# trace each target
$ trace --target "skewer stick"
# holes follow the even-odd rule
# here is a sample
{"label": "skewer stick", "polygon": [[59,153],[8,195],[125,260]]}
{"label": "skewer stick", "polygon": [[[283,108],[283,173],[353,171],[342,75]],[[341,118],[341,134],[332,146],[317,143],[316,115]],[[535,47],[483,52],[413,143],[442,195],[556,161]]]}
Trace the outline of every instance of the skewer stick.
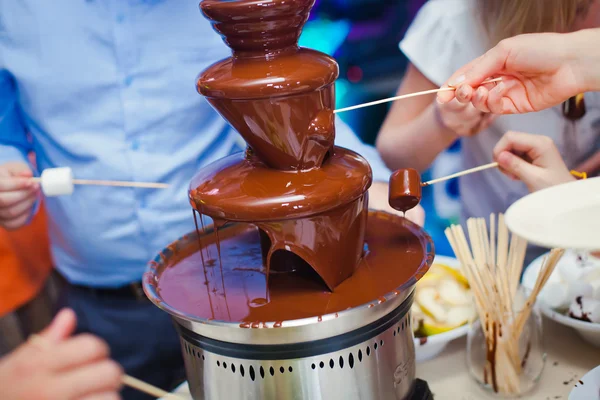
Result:
{"label": "skewer stick", "polygon": [[[454,87],[446,87],[418,92],[392,97],[370,102],[347,107],[334,110],[334,113],[339,113],[353,110],[389,102],[391,102],[408,98],[425,95],[432,94],[440,92],[449,91],[453,91],[457,89]],[[483,81],[481,85],[491,83],[498,82],[502,80],[502,78],[497,78]]]}
{"label": "skewer stick", "polygon": [[[119,181],[102,180],[73,179],[73,184],[80,185],[112,186],[121,187],[130,187],[145,188],[160,189],[164,189],[169,187],[169,185],[164,183],[146,182]],[[41,178],[34,177],[30,179],[37,183],[41,183]]]}
{"label": "skewer stick", "polygon": [[[122,383],[127,386],[147,394],[158,398],[173,399],[173,400],[177,399],[181,400],[185,398],[181,397],[183,396],[175,395],[138,379],[128,375],[123,375],[122,379]],[[47,348],[52,345],[48,340],[41,336],[36,334],[30,335],[30,340],[37,344],[43,348]]]}
{"label": "skewer stick", "polygon": [[456,178],[462,176],[481,171],[498,167],[498,163],[496,162],[491,163],[476,167],[459,172],[443,177],[438,178],[422,183],[422,186],[426,186]]}

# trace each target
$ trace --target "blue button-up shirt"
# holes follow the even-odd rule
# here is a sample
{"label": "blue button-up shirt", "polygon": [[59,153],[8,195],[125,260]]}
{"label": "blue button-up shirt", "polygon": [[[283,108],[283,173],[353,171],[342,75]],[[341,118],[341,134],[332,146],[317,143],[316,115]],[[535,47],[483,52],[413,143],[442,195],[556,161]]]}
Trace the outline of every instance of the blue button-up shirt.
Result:
{"label": "blue button-up shirt", "polygon": [[[241,149],[239,137],[195,90],[195,79],[199,72],[214,62],[229,55],[229,50],[198,11],[198,0],[21,0],[0,2],[0,163],[22,160],[31,149],[36,153],[38,169],[69,166],[77,178],[158,182],[170,183],[168,190],[78,186],[72,196],[50,198],[46,201],[52,250],[56,268],[73,283],[99,287],[116,287],[140,279],[146,264],[159,250],[194,227],[187,191],[191,177],[204,165]],[[337,144],[362,153],[371,162],[376,180],[388,180],[389,173],[374,149],[361,143],[347,127],[338,121]]]}

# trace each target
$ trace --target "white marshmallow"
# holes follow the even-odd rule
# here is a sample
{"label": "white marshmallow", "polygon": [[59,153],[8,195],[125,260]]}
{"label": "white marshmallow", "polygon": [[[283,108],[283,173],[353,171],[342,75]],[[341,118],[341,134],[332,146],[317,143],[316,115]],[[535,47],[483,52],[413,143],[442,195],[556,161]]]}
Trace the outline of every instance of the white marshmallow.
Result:
{"label": "white marshmallow", "polygon": [[594,291],[593,286],[586,282],[573,282],[571,283],[562,282],[558,283],[547,283],[540,294],[540,298],[545,304],[554,309],[566,309],[576,297],[580,296],[585,297],[592,297]]}
{"label": "white marshmallow", "polygon": [[600,323],[600,301],[596,300],[586,297],[582,297],[574,300],[571,304],[569,311],[569,315],[573,317],[594,323]]}
{"label": "white marshmallow", "polygon": [[556,267],[560,275],[565,281],[570,282],[574,282],[581,281],[587,270],[586,268],[576,262],[574,262],[576,258],[570,258],[566,260],[561,260]]}
{"label": "white marshmallow", "polygon": [[593,289],[593,293],[592,297],[596,300],[599,300],[600,302],[600,279],[596,280],[594,280],[589,282]]}
{"label": "white marshmallow", "polygon": [[74,179],[71,168],[67,167],[62,167],[60,168],[50,168],[43,171],[41,175],[41,187],[44,194],[48,197],[66,195],[72,195],[74,187],[73,181]]}

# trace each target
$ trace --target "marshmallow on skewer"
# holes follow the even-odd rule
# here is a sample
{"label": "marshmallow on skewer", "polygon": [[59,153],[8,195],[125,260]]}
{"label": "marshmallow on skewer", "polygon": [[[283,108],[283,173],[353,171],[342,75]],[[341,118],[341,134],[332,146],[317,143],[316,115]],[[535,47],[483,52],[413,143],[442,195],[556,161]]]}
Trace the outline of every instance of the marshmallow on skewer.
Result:
{"label": "marshmallow on skewer", "polygon": [[40,178],[40,182],[42,190],[45,196],[49,197],[65,195],[70,195],[73,193],[74,185],[74,177],[71,168],[67,167],[61,167],[59,168],[48,168],[43,171]]}
{"label": "marshmallow on skewer", "polygon": [[577,297],[571,304],[569,311],[569,315],[573,318],[589,322],[596,323],[600,323],[600,301],[587,297]]}
{"label": "marshmallow on skewer", "polygon": [[557,283],[548,283],[541,292],[540,295],[541,300],[548,306],[554,309],[566,309],[576,297],[592,297],[594,291],[593,286],[586,282],[573,282],[569,283],[565,282],[559,282]]}

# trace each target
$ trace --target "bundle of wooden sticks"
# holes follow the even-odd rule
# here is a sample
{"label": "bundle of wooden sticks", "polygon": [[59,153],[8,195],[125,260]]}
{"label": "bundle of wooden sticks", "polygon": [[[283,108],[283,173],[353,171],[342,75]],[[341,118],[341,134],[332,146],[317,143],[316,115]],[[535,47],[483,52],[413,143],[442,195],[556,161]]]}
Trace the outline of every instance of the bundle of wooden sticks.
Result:
{"label": "bundle of wooden sticks", "polygon": [[520,385],[524,356],[520,355],[519,345],[521,336],[534,306],[536,298],[547,281],[564,252],[562,249],[554,249],[544,261],[532,291],[524,301],[518,301],[519,282],[523,268],[527,242],[516,235],[510,235],[504,221],[503,215],[499,214],[497,228],[495,215],[490,215],[490,227],[489,232],[484,218],[471,218],[467,222],[470,245],[461,226],[454,225],[446,229],[445,233],[471,287],[478,315],[485,338],[487,350],[487,357],[484,368],[484,375],[495,392],[507,395],[521,395]]}

